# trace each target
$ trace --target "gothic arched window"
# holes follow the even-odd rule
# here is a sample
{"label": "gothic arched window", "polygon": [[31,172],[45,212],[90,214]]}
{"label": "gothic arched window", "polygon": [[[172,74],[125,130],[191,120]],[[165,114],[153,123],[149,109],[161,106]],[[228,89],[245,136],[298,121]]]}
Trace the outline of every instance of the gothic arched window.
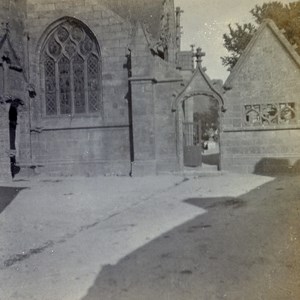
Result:
{"label": "gothic arched window", "polygon": [[72,115],[94,113],[101,111],[101,71],[100,54],[95,40],[89,32],[84,27],[73,21],[66,21],[57,27],[49,36],[42,52],[42,61],[44,73],[45,103],[45,112],[47,116]]}

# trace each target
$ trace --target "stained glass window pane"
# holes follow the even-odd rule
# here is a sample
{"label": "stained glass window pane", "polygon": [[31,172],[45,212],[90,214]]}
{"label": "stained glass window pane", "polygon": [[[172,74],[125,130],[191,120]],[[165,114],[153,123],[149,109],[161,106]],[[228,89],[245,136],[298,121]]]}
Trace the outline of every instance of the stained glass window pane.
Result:
{"label": "stained glass window pane", "polygon": [[63,114],[71,114],[72,110],[71,99],[71,95],[70,74],[70,61],[64,56],[59,60],[58,64],[59,72],[59,88],[60,108],[60,113]]}
{"label": "stained glass window pane", "polygon": [[74,43],[69,40],[68,40],[65,45],[64,47],[65,51],[68,55],[71,58],[76,52],[77,51],[76,46]]}
{"label": "stained glass window pane", "polygon": [[95,112],[99,111],[100,107],[99,106],[99,100],[98,96],[99,90],[99,63],[98,59],[95,55],[91,55],[88,60],[88,64],[87,68],[88,72],[88,99],[89,111],[91,112]]}
{"label": "stained glass window pane", "polygon": [[79,42],[83,38],[84,34],[81,28],[76,26],[74,26],[71,31],[72,38],[77,41]]}
{"label": "stained glass window pane", "polygon": [[93,43],[89,36],[87,35],[86,35],[84,40],[80,43],[80,48],[81,52],[83,55],[87,55],[92,51],[93,47]]}
{"label": "stained glass window pane", "polygon": [[59,56],[61,52],[62,47],[61,46],[54,38],[55,37],[52,37],[49,42],[48,45],[48,49],[49,53],[55,57]]}
{"label": "stained glass window pane", "polygon": [[49,115],[56,115],[57,113],[56,89],[55,70],[55,63],[53,59],[48,56],[47,55],[44,62],[45,78],[45,85],[46,105],[46,114]]}
{"label": "stained glass window pane", "polygon": [[60,42],[64,42],[68,39],[69,35],[69,33],[67,29],[63,27],[60,27],[57,31],[57,36]]}
{"label": "stained glass window pane", "polygon": [[74,57],[73,62],[73,73],[74,95],[74,99],[75,113],[84,113],[85,111],[85,95],[84,74],[84,61],[78,54]]}

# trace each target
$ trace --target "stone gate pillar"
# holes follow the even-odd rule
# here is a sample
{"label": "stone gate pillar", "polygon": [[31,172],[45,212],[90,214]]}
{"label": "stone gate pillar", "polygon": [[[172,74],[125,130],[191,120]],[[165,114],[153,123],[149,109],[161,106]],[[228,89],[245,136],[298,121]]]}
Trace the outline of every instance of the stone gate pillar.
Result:
{"label": "stone gate pillar", "polygon": [[155,145],[155,132],[154,99],[154,59],[149,48],[149,44],[141,24],[139,24],[136,29],[135,36],[131,46],[132,50],[130,54],[130,79],[130,95],[132,122],[131,126],[132,130],[132,146],[134,154],[132,165],[132,176],[139,176],[156,174]]}
{"label": "stone gate pillar", "polygon": [[134,157],[134,161],[132,164],[132,175],[143,176],[143,175],[156,174],[155,145],[155,135],[154,112],[153,86],[153,82],[151,79],[141,78],[131,78],[132,102],[132,117],[133,137]]}
{"label": "stone gate pillar", "polygon": [[10,159],[9,155],[10,151],[9,136],[9,123],[8,116],[7,105],[5,102],[1,102],[3,103],[0,103],[0,180],[10,180],[11,178],[10,165]]}

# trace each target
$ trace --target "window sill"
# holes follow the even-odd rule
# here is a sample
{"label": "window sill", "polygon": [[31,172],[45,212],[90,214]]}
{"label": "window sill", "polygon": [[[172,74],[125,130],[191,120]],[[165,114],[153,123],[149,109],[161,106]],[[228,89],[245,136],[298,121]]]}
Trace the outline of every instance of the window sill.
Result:
{"label": "window sill", "polygon": [[232,132],[251,131],[270,131],[289,130],[300,130],[300,124],[296,124],[292,125],[281,125],[273,126],[267,125],[269,126],[250,126],[232,127],[225,127],[223,128],[223,132]]}
{"label": "window sill", "polygon": [[103,129],[118,129],[129,128],[129,124],[105,124],[107,125],[90,126],[92,125],[80,126],[63,126],[65,127],[54,126],[40,127],[32,128],[31,131],[32,132],[40,133],[48,131],[61,131],[80,130],[84,130]]}

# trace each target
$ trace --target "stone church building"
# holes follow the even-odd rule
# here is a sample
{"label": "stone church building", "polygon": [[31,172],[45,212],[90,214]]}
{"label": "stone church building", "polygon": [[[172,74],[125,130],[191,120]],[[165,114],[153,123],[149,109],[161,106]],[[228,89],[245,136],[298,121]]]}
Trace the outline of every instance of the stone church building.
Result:
{"label": "stone church building", "polygon": [[208,78],[202,63],[202,50],[180,51],[181,40],[180,8],[174,8],[174,0],[53,0],[49,1],[31,0],[1,0],[0,8],[0,178],[38,174],[59,175],[129,175],[138,176],[183,171],[188,168],[199,169],[213,164],[215,169],[223,169],[252,172],[262,159],[273,157],[298,159],[299,142],[299,123],[297,115],[299,103],[297,92],[300,88],[299,72],[300,60],[294,49],[270,20],[264,24],[253,39],[223,87],[222,82]]}
{"label": "stone church building", "polygon": [[180,72],[182,65],[190,64],[192,69],[191,56],[187,63],[184,54],[180,60],[180,9],[175,10],[173,0],[128,0],[124,1],[112,0],[54,0],[50,1],[28,0],[2,0],[0,4],[0,19],[2,26],[2,32],[0,38],[0,114],[1,178],[17,174],[21,170],[22,174],[34,172],[56,175],[91,175],[104,174],[133,175],[156,174],[161,172],[178,170],[178,159],[176,150],[175,119],[171,109],[175,91],[182,88],[183,78]]}

